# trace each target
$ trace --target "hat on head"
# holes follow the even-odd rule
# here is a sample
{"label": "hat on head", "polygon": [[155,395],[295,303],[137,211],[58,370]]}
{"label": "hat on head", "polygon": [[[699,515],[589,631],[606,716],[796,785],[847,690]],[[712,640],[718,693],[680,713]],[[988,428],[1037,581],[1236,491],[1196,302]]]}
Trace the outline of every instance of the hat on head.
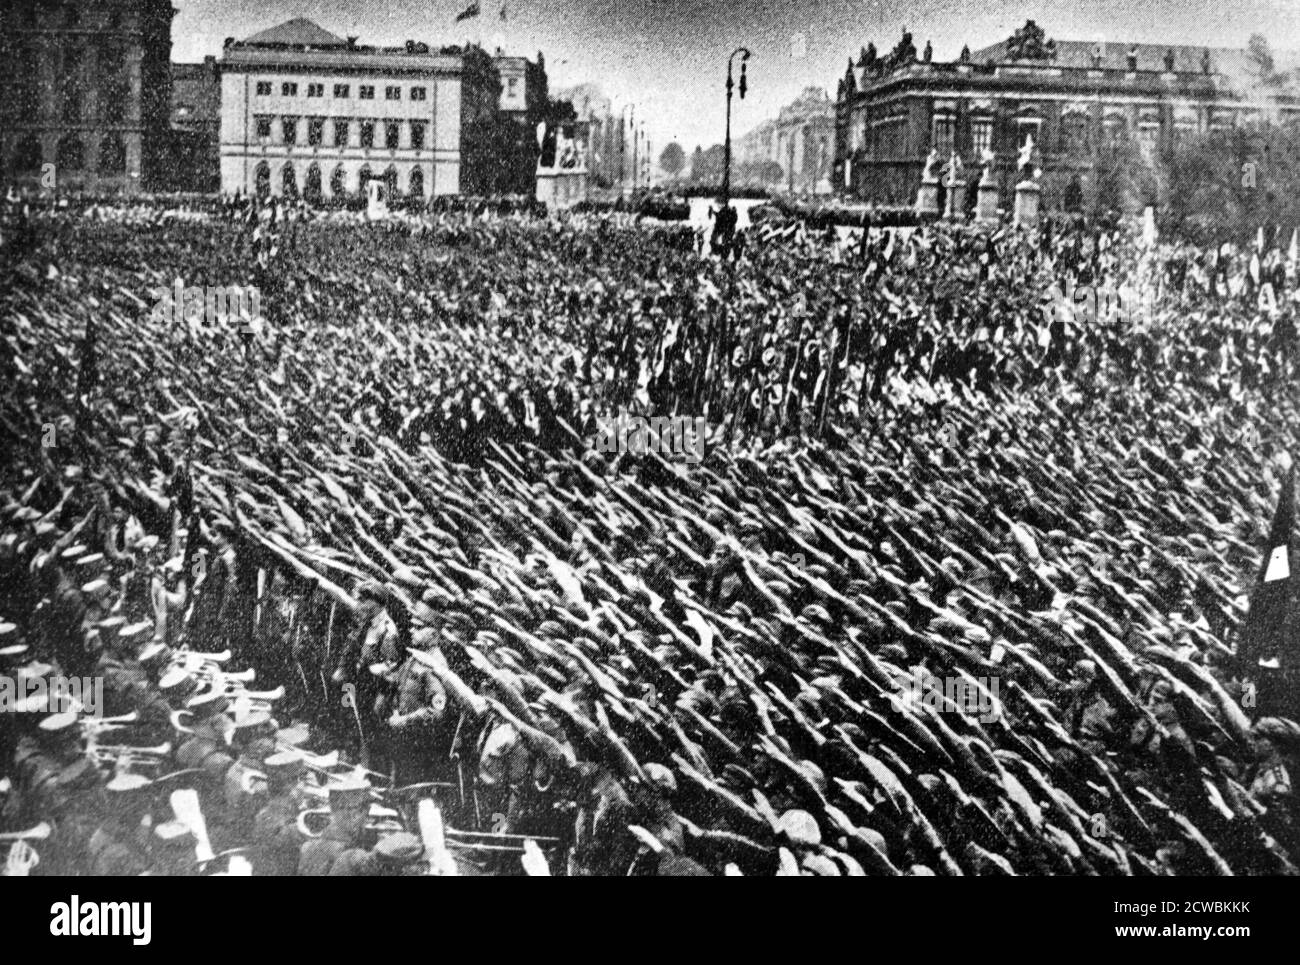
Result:
{"label": "hat on head", "polygon": [[305,761],[301,754],[293,751],[281,751],[270,755],[263,762],[263,768],[269,780],[280,782],[285,782],[296,779],[305,772]]}
{"label": "hat on head", "polygon": [[374,853],[383,866],[398,867],[409,864],[422,858],[425,850],[421,840],[409,832],[402,831],[383,837],[374,848]]}
{"label": "hat on head", "polygon": [[164,643],[155,641],[147,644],[141,649],[137,657],[138,661],[143,667],[150,668],[156,665],[161,667],[170,659],[173,653],[172,649]]}
{"label": "hat on head", "polygon": [[105,786],[106,791],[116,794],[120,793],[127,794],[140,791],[152,785],[153,781],[143,775],[128,772],[115,775]]}
{"label": "hat on head", "polygon": [[0,667],[11,667],[17,665],[25,656],[29,652],[29,647],[24,644],[11,644],[11,645],[0,647]]}
{"label": "hat on head", "polygon": [[368,802],[370,793],[370,784],[363,779],[350,775],[336,781],[328,786],[328,797],[331,808],[357,806]]}
{"label": "hat on head", "polygon": [[257,730],[269,724],[273,719],[267,710],[251,710],[240,713],[237,707],[234,719],[234,727],[240,737],[245,738],[254,736]]}
{"label": "hat on head", "polygon": [[139,644],[153,636],[154,628],[152,621],[143,620],[122,627],[118,633],[119,639],[124,643]]}
{"label": "hat on head", "polygon": [[186,709],[192,713],[194,722],[208,720],[224,712],[229,706],[229,699],[223,694],[213,690],[190,698],[186,704]]}
{"label": "hat on head", "polygon": [[83,544],[76,544],[66,548],[60,554],[61,560],[75,564],[80,558],[89,554],[89,547]]}
{"label": "hat on head", "polygon": [[81,586],[81,590],[84,594],[91,595],[95,595],[106,594],[110,588],[108,582],[102,578],[98,578],[85,583]]}
{"label": "hat on head", "polygon": [[77,714],[73,710],[49,715],[39,723],[38,729],[54,738],[65,739],[80,735],[80,726]]}
{"label": "hat on head", "polygon": [[[17,626],[11,622],[0,620],[0,645],[5,645],[5,641],[15,638],[17,634]],[[3,650],[0,650],[0,655],[3,655]]]}
{"label": "hat on head", "polygon": [[197,679],[180,667],[172,667],[163,674],[158,683],[158,688],[168,700],[174,704],[187,698],[197,689]]}

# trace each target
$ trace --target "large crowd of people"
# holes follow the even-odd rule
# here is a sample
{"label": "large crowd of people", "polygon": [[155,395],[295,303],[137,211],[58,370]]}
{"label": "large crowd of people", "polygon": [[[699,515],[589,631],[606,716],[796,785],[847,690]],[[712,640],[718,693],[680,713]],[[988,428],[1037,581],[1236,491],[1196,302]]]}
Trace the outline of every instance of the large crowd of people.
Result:
{"label": "large crowd of people", "polygon": [[[369,222],[346,212],[318,218],[254,207],[189,213],[139,207],[8,213],[0,254],[6,465],[0,479],[0,669],[18,681],[68,674],[104,679],[102,715],[33,703],[0,719],[4,835],[46,828],[9,852],[12,873],[382,874],[406,872],[628,874],[1291,874],[1300,851],[1291,779],[1300,751],[1290,635],[1244,632],[1265,536],[1292,482],[1295,265],[1275,246],[1151,245],[1123,225],[1037,232],[937,225],[838,236],[753,234],[739,252],[702,253],[689,227],[483,208]],[[598,420],[619,411],[706,418],[705,458],[691,465],[658,448],[593,446]],[[256,286],[261,319],[201,312],[163,319],[151,308],[179,280],[187,290]],[[1048,294],[1056,285],[1140,292],[1141,317],[1097,317]]]}

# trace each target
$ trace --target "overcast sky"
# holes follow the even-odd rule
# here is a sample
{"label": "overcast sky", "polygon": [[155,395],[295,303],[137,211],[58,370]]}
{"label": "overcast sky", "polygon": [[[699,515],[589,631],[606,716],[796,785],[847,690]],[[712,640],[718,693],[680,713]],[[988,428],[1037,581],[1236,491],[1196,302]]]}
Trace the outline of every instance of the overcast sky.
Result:
{"label": "overcast sky", "polygon": [[[747,100],[733,100],[733,136],[772,116],[807,86],[821,86],[831,95],[850,55],[872,40],[883,53],[894,45],[906,26],[919,50],[931,39],[935,60],[954,60],[964,42],[974,50],[1007,37],[1027,19],[1035,19],[1052,38],[1243,47],[1251,33],[1264,33],[1275,50],[1300,50],[1300,0],[1148,0],[1126,3],[1078,0],[1072,4],[1002,0],[913,0],[907,3],[858,0],[504,0],[506,19],[501,19],[502,0],[480,0],[482,16],[457,25],[453,19],[469,0],[173,0],[173,60],[191,62],[219,52],[227,35],[241,38],[291,18],[306,17],[340,36],[357,35],[363,43],[392,45],[410,38],[436,44],[476,42],[533,58],[542,50],[553,89],[593,82],[614,100],[616,113],[626,103],[636,103],[636,117],[646,120],[655,155],[668,140],[677,140],[687,152],[722,140],[725,104],[724,85],[727,54],[740,45],[751,49]],[[799,32],[806,37],[806,55],[796,59],[792,37]]]}

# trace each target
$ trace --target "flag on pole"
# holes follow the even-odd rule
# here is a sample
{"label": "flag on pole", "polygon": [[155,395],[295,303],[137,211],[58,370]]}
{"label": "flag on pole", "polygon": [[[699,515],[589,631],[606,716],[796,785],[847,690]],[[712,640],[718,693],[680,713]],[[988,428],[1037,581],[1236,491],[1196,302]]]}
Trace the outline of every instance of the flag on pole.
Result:
{"label": "flag on pole", "polygon": [[1280,652],[1291,631],[1291,608],[1292,572],[1290,564],[1292,535],[1295,519],[1295,488],[1294,467],[1287,466],[1258,578],[1250,599],[1249,608],[1243,628],[1239,655],[1242,659],[1244,672],[1249,673],[1257,667],[1276,668]]}
{"label": "flag on pole", "polygon": [[480,12],[479,4],[476,0],[472,0],[468,7],[454,18],[456,23],[461,22],[479,16]]}

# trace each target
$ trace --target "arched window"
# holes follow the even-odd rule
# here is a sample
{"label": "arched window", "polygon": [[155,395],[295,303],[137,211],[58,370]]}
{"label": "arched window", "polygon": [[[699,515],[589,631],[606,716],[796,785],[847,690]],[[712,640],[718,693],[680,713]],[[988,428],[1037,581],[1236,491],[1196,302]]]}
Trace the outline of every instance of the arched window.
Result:
{"label": "arched window", "polygon": [[292,198],[296,198],[298,194],[298,188],[296,176],[292,163],[286,162],[282,170],[282,190],[285,197]]}
{"label": "arched window", "polygon": [[411,171],[409,179],[409,188],[408,192],[410,197],[420,199],[424,198],[424,183],[423,172],[421,168],[417,167]]}
{"label": "arched window", "polygon": [[28,135],[18,142],[14,157],[14,171],[22,173],[33,172],[40,169],[42,162],[42,151],[40,143],[34,136]]}
{"label": "arched window", "polygon": [[312,163],[307,172],[304,190],[305,199],[314,203],[320,200],[322,192],[322,177],[320,168],[317,163]]}
{"label": "arched window", "polygon": [[117,175],[126,173],[126,151],[124,143],[120,135],[110,133],[103,136],[100,146],[98,170],[101,175]]}
{"label": "arched window", "polygon": [[79,137],[74,134],[66,134],[60,138],[57,147],[57,168],[66,170],[75,171],[83,169],[83,146]]}
{"label": "arched window", "polygon": [[270,166],[264,161],[258,164],[255,170],[255,189],[257,197],[264,198],[270,193]]}
{"label": "arched window", "polygon": [[338,198],[346,194],[346,174],[343,165],[339,164],[335,168],[332,173],[330,181],[330,190],[333,197]]}
{"label": "arched window", "polygon": [[385,185],[385,195],[388,200],[395,200],[398,196],[397,188],[398,182],[398,176],[396,167],[390,164],[384,173],[383,178]]}

